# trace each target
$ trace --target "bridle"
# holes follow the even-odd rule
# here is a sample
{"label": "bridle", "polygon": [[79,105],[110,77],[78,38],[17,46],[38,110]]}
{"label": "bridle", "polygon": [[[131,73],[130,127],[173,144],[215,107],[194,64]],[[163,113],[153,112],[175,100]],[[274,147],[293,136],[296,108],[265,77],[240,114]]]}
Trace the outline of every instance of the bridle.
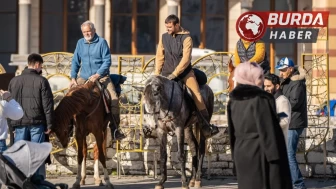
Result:
{"label": "bridle", "polygon": [[[90,117],[98,108],[102,98],[104,97],[100,96],[99,99],[99,100],[95,108],[85,117],[85,122],[86,120],[86,119]],[[97,85],[100,84],[96,82],[98,82],[98,79],[95,83],[95,85],[99,88],[101,88]],[[102,89],[100,89],[101,96],[102,95],[104,95],[102,91]],[[92,99],[93,95],[92,91],[91,90],[90,93]],[[90,80],[87,80],[84,84],[88,83]]]}
{"label": "bridle", "polygon": [[[178,82],[173,81],[173,85],[172,88],[169,102],[168,109],[165,113],[163,117],[158,117],[157,119],[165,124],[173,121],[174,120],[176,119],[169,116],[168,115],[171,109],[173,100],[173,97],[175,85]],[[182,93],[182,98],[180,108],[180,112],[181,110],[184,99],[185,85],[184,85]],[[158,111],[152,112],[148,112],[148,114],[153,115],[160,115],[160,108]],[[150,83],[146,85],[145,88],[150,85],[153,83]],[[167,118],[167,115],[169,119],[165,119]]]}

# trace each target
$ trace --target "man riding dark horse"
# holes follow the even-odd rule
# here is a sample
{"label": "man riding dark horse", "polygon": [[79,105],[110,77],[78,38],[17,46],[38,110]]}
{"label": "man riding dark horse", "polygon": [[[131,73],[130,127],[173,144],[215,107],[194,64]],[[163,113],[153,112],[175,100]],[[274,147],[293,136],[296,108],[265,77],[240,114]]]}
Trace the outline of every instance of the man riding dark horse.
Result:
{"label": "man riding dark horse", "polygon": [[165,23],[167,29],[167,33],[163,34],[161,39],[158,45],[156,57],[155,75],[162,75],[166,77],[171,80],[180,81],[184,83],[190,90],[194,101],[201,118],[201,129],[204,137],[209,138],[217,134],[219,131],[217,126],[211,125],[208,121],[210,117],[205,105],[204,101],[201,95],[199,85],[197,82],[194,72],[191,65],[191,54],[193,45],[191,37],[189,32],[182,28],[179,23],[179,19],[176,15],[171,15],[166,18]]}

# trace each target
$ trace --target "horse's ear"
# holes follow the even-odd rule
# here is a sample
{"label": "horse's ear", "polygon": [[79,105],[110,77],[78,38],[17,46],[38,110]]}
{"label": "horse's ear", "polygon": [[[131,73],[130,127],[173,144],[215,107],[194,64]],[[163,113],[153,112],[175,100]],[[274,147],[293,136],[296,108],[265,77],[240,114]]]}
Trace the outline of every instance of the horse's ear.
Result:
{"label": "horse's ear", "polygon": [[232,62],[232,59],[230,59],[228,64],[228,68],[229,72],[232,72],[235,68]]}
{"label": "horse's ear", "polygon": [[143,92],[144,88],[145,87],[133,86],[132,85],[133,88],[140,92]]}

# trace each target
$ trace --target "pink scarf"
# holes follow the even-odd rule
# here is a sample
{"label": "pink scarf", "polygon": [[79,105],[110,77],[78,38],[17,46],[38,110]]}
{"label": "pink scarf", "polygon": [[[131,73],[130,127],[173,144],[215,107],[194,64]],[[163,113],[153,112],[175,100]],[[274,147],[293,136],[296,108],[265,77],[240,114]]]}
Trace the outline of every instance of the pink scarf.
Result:
{"label": "pink scarf", "polygon": [[242,84],[251,85],[255,86],[262,87],[264,79],[263,71],[262,69],[257,63],[253,62],[244,62],[246,63],[241,63],[235,68],[234,73],[234,79],[237,83]]}

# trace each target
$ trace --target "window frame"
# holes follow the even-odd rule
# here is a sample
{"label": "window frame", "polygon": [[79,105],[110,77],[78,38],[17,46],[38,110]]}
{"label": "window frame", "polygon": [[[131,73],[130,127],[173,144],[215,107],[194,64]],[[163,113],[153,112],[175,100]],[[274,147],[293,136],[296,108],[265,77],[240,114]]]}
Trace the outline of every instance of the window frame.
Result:
{"label": "window frame", "polygon": [[[63,4],[63,12],[48,12],[47,13],[48,14],[59,14],[61,13],[63,22],[63,28],[62,33],[63,31],[62,47],[61,51],[66,52],[68,52],[67,46],[68,32],[67,34],[68,28],[68,21],[67,17],[70,15],[77,15],[78,13],[69,13],[67,5],[69,0],[62,0]],[[40,35],[39,36],[39,52],[43,52],[43,37],[42,35],[43,29],[42,25],[44,20],[43,13],[45,13],[43,10],[43,0],[40,0],[39,19],[40,17],[39,21],[40,25],[39,30]],[[86,15],[88,19],[89,17],[89,16],[91,4],[89,0],[85,0],[87,1],[87,11],[86,9],[87,14]],[[44,52],[47,53],[49,52]]]}
{"label": "window frame", "polygon": [[[159,18],[160,4],[160,0],[155,0],[154,1],[156,1],[156,9],[155,14],[147,13],[137,13],[137,0],[132,0],[132,8],[130,13],[113,13],[113,8],[111,8],[110,15],[110,50],[111,54],[122,54],[119,52],[115,52],[113,48],[113,34],[114,30],[113,25],[113,21],[114,15],[119,16],[131,16],[132,19],[131,24],[132,37],[131,44],[131,52],[125,54],[136,55],[153,55],[153,53],[142,53],[138,53],[137,48],[137,16],[155,16],[156,24],[155,30],[156,35],[155,42],[156,43],[155,48],[155,50],[159,40]],[[111,0],[111,6],[113,6],[113,0]],[[154,52],[155,55],[157,53],[155,52]],[[152,1],[153,1],[153,0],[149,0]]]}
{"label": "window frame", "polygon": [[0,51],[0,54],[9,54],[18,53],[19,45],[19,0],[16,0],[17,4],[16,2],[16,7],[15,11],[0,11],[0,14],[10,14],[14,13],[16,16],[16,47],[15,52],[9,51]]}
{"label": "window frame", "polygon": [[[228,40],[229,38],[228,37],[229,17],[229,10],[228,8],[229,4],[229,0],[225,0],[225,4],[224,11],[226,14],[223,15],[219,14],[207,14],[206,11],[206,0],[199,0],[201,1],[200,20],[200,44],[198,48],[203,49],[207,48],[206,47],[206,21],[208,17],[212,18],[216,17],[223,18],[224,20],[224,28],[228,29],[226,30],[228,31],[223,31],[224,35],[224,39],[223,50],[221,51],[228,51],[229,44]],[[184,0],[181,0],[180,6],[181,14],[181,20],[184,15],[189,15],[189,16],[194,15],[196,14],[192,14],[184,13],[183,15],[183,6],[182,1]],[[183,24],[181,21],[181,25],[183,26]]]}

